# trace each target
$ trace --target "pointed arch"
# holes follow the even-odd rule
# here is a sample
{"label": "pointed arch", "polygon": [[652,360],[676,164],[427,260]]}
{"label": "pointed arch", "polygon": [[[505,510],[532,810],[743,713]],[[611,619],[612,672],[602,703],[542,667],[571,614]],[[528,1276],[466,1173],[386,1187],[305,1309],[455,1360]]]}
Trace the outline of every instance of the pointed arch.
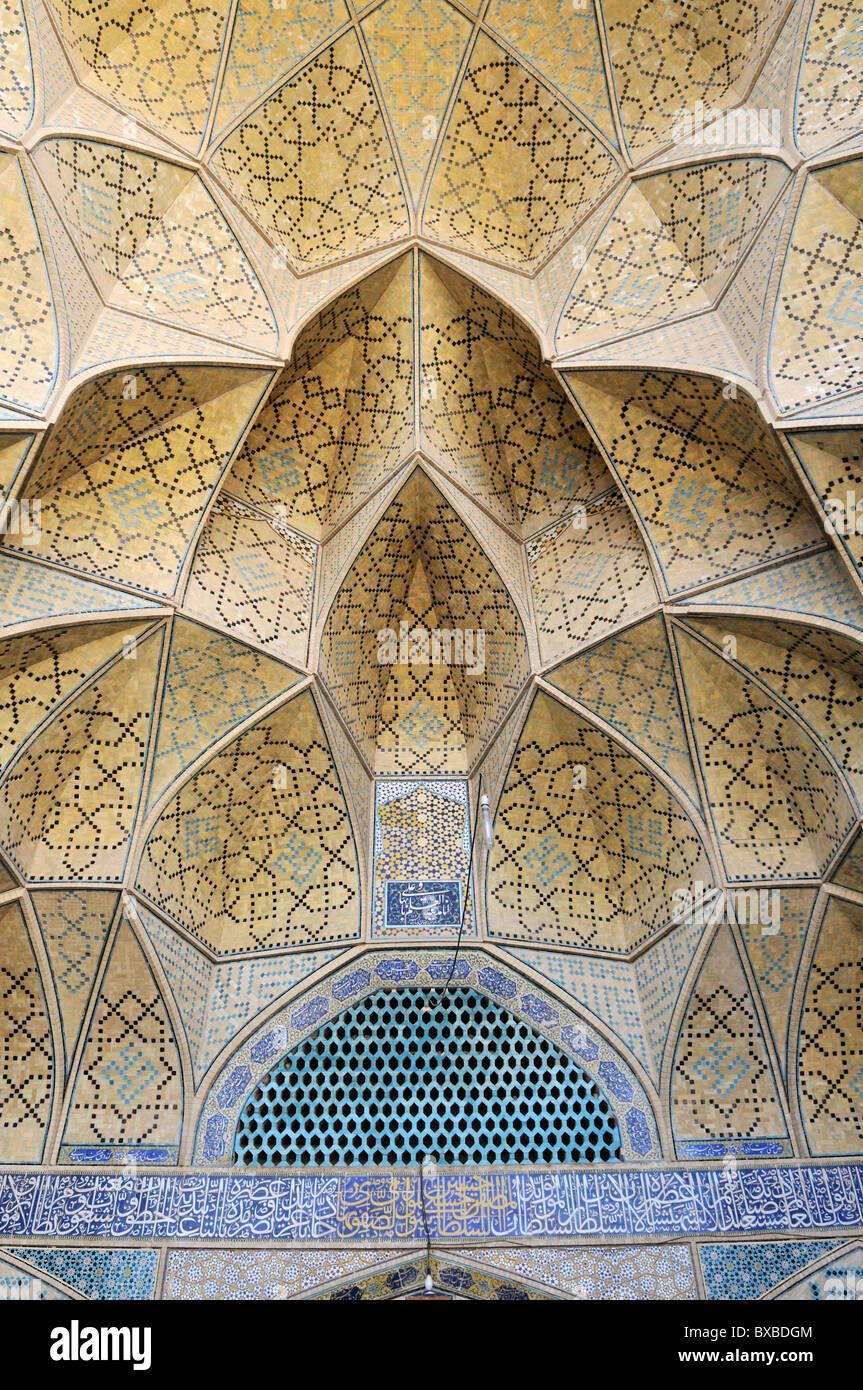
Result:
{"label": "pointed arch", "polygon": [[[439,989],[449,974],[453,958],[441,950],[415,949],[408,951],[369,951],[332,971],[312,989],[295,997],[283,1010],[272,1010],[264,1023],[251,1033],[224,1063],[199,1103],[194,1161],[219,1165],[230,1164],[234,1131],[247,1098],[279,1058],[313,1033],[325,1021],[335,1018],[350,1004],[359,1002],[385,985],[397,990],[419,986]],[[508,962],[473,947],[458,960],[454,983],[500,1001],[506,1010],[563,1051],[608,1094],[619,1123],[621,1150],[624,1162],[660,1157],[661,1149],[652,1103],[636,1073],[609,1041],[575,1010],[519,974]]]}

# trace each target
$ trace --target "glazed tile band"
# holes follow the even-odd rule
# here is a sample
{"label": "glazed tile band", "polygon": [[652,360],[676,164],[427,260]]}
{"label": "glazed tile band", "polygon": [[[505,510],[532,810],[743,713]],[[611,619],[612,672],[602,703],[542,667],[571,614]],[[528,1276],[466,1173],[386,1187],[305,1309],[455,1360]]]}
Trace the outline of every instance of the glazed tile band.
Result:
{"label": "glazed tile band", "polygon": [[[426,1204],[432,1240],[556,1239],[566,1237],[685,1235],[832,1230],[863,1231],[863,1164],[774,1165],[769,1168],[740,1166],[734,1171],[678,1168],[577,1171],[442,1172],[426,1181]],[[418,1174],[387,1171],[327,1175],[141,1174],[134,1178],[107,1173],[27,1173],[0,1173],[0,1238],[242,1241],[410,1241],[423,1239]]]}

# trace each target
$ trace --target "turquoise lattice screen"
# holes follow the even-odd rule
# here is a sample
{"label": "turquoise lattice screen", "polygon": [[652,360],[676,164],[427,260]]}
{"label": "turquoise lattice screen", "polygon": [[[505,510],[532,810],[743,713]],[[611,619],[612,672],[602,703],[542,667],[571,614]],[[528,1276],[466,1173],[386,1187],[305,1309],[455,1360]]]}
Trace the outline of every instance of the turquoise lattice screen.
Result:
{"label": "turquoise lattice screen", "polygon": [[442,1164],[603,1163],[620,1159],[620,1136],[613,1110],[598,1084],[550,1041],[491,999],[463,986],[440,993],[418,989],[382,989],[343,1012],[282,1058],[259,1083],[240,1116],[233,1145],[234,1164],[299,1166],[416,1165],[429,1155]]}

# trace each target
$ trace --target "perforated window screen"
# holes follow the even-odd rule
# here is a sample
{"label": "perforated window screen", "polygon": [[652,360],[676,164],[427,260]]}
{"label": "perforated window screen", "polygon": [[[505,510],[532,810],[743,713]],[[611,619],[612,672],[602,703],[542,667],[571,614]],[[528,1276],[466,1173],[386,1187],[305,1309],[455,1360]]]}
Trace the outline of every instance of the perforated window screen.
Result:
{"label": "perforated window screen", "polygon": [[447,990],[443,998],[422,990],[379,990],[329,1022],[287,1055],[262,1079],[240,1116],[232,1152],[235,1164],[292,1166],[415,1165],[429,1154],[445,1165],[610,1162],[620,1158],[619,1130],[612,1109],[598,1085],[545,1037],[487,997],[462,987]]}

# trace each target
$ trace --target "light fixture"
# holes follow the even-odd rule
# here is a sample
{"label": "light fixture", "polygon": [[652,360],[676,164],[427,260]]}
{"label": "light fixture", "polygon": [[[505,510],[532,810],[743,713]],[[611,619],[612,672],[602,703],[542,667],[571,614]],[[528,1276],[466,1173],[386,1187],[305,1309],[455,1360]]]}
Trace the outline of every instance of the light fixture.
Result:
{"label": "light fixture", "polygon": [[484,789],[485,786],[484,777],[480,777],[483,790],[480,797],[480,811],[482,822],[483,833],[487,849],[490,851],[493,847],[494,843],[494,832],[490,805],[488,796]]}

